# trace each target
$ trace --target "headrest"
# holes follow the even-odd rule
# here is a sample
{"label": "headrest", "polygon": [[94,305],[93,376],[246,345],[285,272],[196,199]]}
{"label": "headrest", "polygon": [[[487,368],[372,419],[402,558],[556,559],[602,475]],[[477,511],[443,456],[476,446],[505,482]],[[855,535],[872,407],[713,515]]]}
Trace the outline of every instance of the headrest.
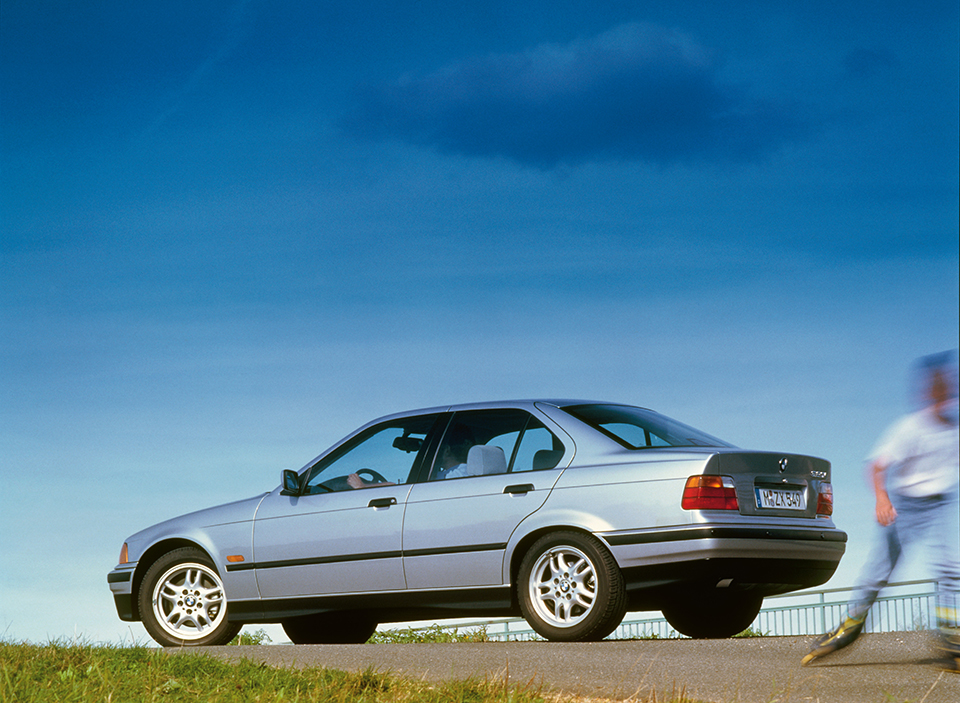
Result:
{"label": "headrest", "polygon": [[563,456],[564,450],[560,449],[558,450],[540,450],[535,453],[533,459],[533,470],[550,469],[555,468]]}
{"label": "headrest", "polygon": [[493,474],[506,473],[507,467],[505,456],[503,449],[497,446],[485,445],[475,445],[469,449],[467,460],[467,474],[471,476]]}

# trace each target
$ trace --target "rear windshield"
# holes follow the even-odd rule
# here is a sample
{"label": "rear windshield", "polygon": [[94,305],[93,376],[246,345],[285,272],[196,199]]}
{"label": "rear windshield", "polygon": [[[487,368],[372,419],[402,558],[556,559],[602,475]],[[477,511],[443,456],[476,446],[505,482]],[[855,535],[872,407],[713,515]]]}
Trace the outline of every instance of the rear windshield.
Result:
{"label": "rear windshield", "polygon": [[563,410],[619,442],[627,448],[636,449],[659,447],[732,447],[732,445],[708,434],[650,410],[630,406],[589,404],[562,407]]}

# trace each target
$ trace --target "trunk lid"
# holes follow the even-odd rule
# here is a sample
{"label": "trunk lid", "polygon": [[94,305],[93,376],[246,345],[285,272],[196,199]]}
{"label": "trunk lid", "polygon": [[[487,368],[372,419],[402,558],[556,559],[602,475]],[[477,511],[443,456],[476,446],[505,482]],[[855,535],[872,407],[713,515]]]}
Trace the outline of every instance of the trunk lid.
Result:
{"label": "trunk lid", "polygon": [[705,468],[704,473],[733,477],[736,489],[740,514],[755,516],[815,518],[821,484],[830,482],[830,463],[824,459],[796,454],[744,451],[739,450],[728,452],[719,452],[712,457]]}

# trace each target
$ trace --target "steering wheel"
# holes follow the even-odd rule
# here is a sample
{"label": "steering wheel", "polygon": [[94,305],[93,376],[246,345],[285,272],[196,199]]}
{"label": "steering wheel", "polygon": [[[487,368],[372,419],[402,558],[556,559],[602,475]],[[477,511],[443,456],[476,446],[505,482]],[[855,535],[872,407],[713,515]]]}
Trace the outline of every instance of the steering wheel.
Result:
{"label": "steering wheel", "polygon": [[356,472],[358,476],[362,476],[364,474],[368,474],[371,478],[373,483],[388,483],[386,478],[376,471],[368,468],[363,468]]}

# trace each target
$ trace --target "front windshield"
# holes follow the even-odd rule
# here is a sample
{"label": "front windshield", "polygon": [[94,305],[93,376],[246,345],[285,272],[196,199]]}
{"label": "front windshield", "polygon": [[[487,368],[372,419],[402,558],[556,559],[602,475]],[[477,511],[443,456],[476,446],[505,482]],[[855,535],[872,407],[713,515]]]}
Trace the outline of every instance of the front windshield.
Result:
{"label": "front windshield", "polygon": [[635,449],[658,447],[732,447],[732,445],[708,434],[650,410],[635,407],[619,405],[600,405],[593,404],[568,406],[561,408],[566,412],[614,439],[628,448]]}

